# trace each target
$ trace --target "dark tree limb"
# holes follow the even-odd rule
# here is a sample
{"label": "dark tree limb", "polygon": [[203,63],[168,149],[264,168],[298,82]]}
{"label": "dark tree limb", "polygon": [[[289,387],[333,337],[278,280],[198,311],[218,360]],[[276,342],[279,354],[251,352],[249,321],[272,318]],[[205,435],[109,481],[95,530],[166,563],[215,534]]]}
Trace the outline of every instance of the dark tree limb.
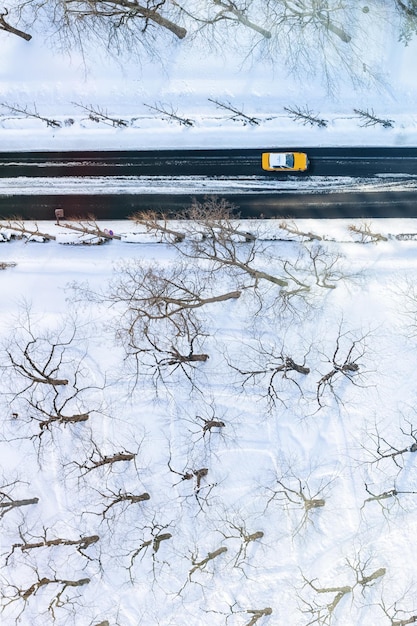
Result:
{"label": "dark tree limb", "polygon": [[7,22],[5,18],[8,14],[8,9],[4,8],[3,12],[0,13],[0,29],[17,36],[29,42],[32,38],[32,35],[18,29]]}

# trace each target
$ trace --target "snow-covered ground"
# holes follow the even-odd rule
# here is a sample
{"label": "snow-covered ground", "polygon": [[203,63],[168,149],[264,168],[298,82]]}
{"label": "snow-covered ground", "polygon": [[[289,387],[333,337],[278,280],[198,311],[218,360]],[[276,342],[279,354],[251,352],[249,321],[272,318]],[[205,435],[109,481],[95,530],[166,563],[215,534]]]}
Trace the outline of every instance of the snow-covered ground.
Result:
{"label": "snow-covered ground", "polygon": [[[417,116],[415,108],[416,81],[415,62],[417,43],[413,38],[407,47],[397,42],[398,33],[393,24],[394,15],[388,12],[386,17],[376,21],[374,31],[369,30],[368,49],[361,52],[367,63],[374,63],[371,68],[364,67],[357,81],[362,87],[353,88],[351,78],[340,67],[340,77],[332,92],[327,91],[318,67],[316,76],[290,73],[278,54],[275,62],[258,57],[241,59],[234,49],[217,52],[202,50],[191,44],[165,50],[163,60],[146,59],[141,63],[127,56],[112,58],[99,51],[90,51],[87,59],[75,51],[65,54],[53,48],[50,40],[45,41],[39,34],[29,42],[1,33],[0,102],[22,107],[61,122],[62,128],[48,128],[45,123],[0,107],[0,150],[96,150],[240,147],[262,147],[266,145],[321,146],[364,145],[408,146],[417,144]],[[306,107],[328,122],[327,127],[305,126],[291,119],[284,107]],[[385,129],[380,126],[363,128],[354,108],[373,111],[380,117],[393,120],[393,127]],[[231,120],[231,114],[215,105],[208,98],[231,104],[259,121],[255,126]],[[125,127],[113,128],[106,123],[95,123],[79,105],[95,108],[127,123]],[[192,121],[193,125],[185,127],[149,109],[149,105],[164,108]]]}
{"label": "snow-covered ground", "polygon": [[293,192],[310,194],[336,191],[351,192],[361,192],[405,191],[415,189],[417,184],[417,176],[404,174],[393,175],[381,174],[372,179],[356,177],[317,177],[311,176],[306,180],[295,180],[270,179],[254,176],[239,176],[232,179],[225,177],[184,176],[180,177],[160,176],[125,176],[67,177],[63,178],[55,177],[30,178],[26,177],[0,178],[0,195],[46,195],[63,194],[67,195],[80,193],[87,195],[140,193],[145,194],[159,193],[170,194],[194,193],[218,195],[236,193],[289,193]]}
{"label": "snow-covered ground", "polygon": [[[417,436],[415,393],[417,300],[416,287],[417,220],[376,220],[372,223],[302,220],[284,225],[272,220],[232,223],[238,231],[258,236],[247,243],[237,233],[225,243],[254,268],[287,283],[275,284],[235,267],[219,266],[195,258],[196,250],[210,250],[210,243],[201,242],[196,224],[172,222],[166,226],[187,236],[179,243],[163,243],[163,233],[152,235],[130,221],[98,224],[118,237],[99,245],[87,245],[101,240],[49,222],[38,224],[39,230],[55,239],[42,243],[42,236],[15,238],[12,230],[3,227],[0,260],[9,265],[0,275],[2,427],[2,571],[4,624],[43,625],[218,625],[279,624],[305,626],[310,623],[366,626],[404,624],[416,614],[416,571],[412,547],[416,530],[417,484],[414,455]],[[140,301],[151,296],[153,288],[174,298],[167,310],[193,293],[205,298],[235,294],[222,301],[209,302],[172,317],[172,323],[153,317],[155,300]],[[207,360],[181,363],[177,354],[187,355],[207,354]],[[139,307],[130,318],[128,305]]]}
{"label": "snow-covered ground", "polygon": [[[263,220],[242,222],[216,246],[217,254],[236,256],[240,266],[200,258],[216,240],[201,237],[201,227],[192,222],[163,224],[178,234],[153,233],[130,221],[100,223],[101,234],[82,233],[53,222],[1,224],[0,236],[0,322],[1,482],[0,487],[2,624],[28,626],[292,626],[403,626],[417,622],[417,571],[414,554],[417,502],[416,450],[417,220],[375,220],[371,223],[336,220],[301,220],[285,224]],[[62,123],[59,128],[0,109],[0,151],[69,150],[346,145],[417,146],[415,39],[406,47],[396,42],[389,21],[369,38],[379,40],[381,83],[356,90],[343,78],[333,94],[326,93],[321,80],[289,76],[278,58],[274,66],[260,60],[245,65],[233,52],[216,56],[176,49],[165,66],[99,56],[87,60],[54,52],[40,36],[27,43],[0,32],[0,101],[32,109]],[[1,179],[0,193],[52,193],[91,189],[93,193],[145,190],[148,180],[120,179],[49,180]],[[329,122],[325,128],[303,126],[286,115],[283,106],[306,106]],[[230,102],[261,121],[256,126],[232,121],[207,98]],[[128,123],[119,129],[94,122],[73,103],[95,106]],[[362,128],[353,108],[371,109],[394,122],[392,128]],[[157,102],[194,121],[185,128],[148,112]],[[376,190],[415,186],[414,177],[374,179]],[[369,182],[340,178],[340,187],[357,190]],[[298,189],[318,190],[317,180],[296,180]],[[172,321],[159,319],[161,297]],[[319,179],[327,190],[336,181]],[[204,190],[221,193],[220,183]]]}
{"label": "snow-covered ground", "polygon": [[[324,128],[307,127],[291,119],[289,115],[278,114],[282,108],[281,100],[268,102],[269,121],[256,127],[228,121],[226,114],[223,119],[210,120],[210,112],[205,115],[194,112],[199,104],[194,101],[182,114],[196,118],[194,127],[184,128],[168,120],[164,122],[144,114],[142,121],[133,115],[126,116],[127,128],[116,128],[95,126],[83,116],[76,115],[69,105],[67,112],[69,118],[57,118],[63,125],[61,129],[47,128],[45,124],[36,120],[19,119],[10,121],[10,115],[6,114],[0,124],[1,149],[11,151],[132,150],[161,149],[237,148],[241,147],[260,148],[267,146],[383,146],[404,147],[417,145],[417,116],[411,108],[407,113],[391,113],[396,103],[380,105],[378,101],[375,110],[393,121],[393,128],[387,129],[380,127],[362,128],[361,121],[344,103],[340,103],[340,114],[334,115],[321,111],[320,116],[328,120],[328,126]],[[260,103],[249,95],[238,100],[242,103],[247,103],[244,110],[255,115]],[[115,116],[121,115],[116,103],[107,109],[109,114]],[[75,120],[71,127],[65,127],[65,119]],[[268,94],[263,99],[268,101]],[[132,121],[135,117],[134,127]]]}

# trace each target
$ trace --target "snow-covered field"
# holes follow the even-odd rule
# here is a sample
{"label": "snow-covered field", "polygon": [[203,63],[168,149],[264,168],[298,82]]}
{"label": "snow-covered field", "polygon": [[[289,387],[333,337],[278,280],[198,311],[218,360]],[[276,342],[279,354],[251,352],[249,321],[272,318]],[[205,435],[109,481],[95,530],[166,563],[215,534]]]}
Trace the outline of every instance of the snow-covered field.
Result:
{"label": "snow-covered field", "polygon": [[[132,222],[89,223],[87,234],[50,222],[0,224],[0,456],[0,486],[2,626],[310,626],[404,626],[417,622],[417,571],[414,552],[417,503],[417,431],[415,373],[417,366],[417,220],[376,220],[367,223],[342,220],[244,221],[231,223],[226,219],[214,224],[210,220],[139,225]],[[246,64],[232,49],[216,54],[187,46],[164,50],[165,65],[152,58],[139,65],[128,58],[109,59],[100,51],[88,58],[56,51],[38,34],[29,43],[0,31],[0,100],[58,121],[56,127],[0,107],[0,150],[106,150],[280,146],[416,146],[417,138],[415,38],[406,47],[398,43],[390,19],[369,23],[369,60],[379,59],[374,71],[382,80],[354,89],[344,73],[330,94],[318,70],[315,77],[289,74],[279,55],[273,65],[259,57]],[[158,191],[147,179],[4,179],[0,180],[0,194],[64,193]],[[335,188],[369,191],[369,180],[296,180],[306,192]],[[284,111],[288,107],[306,107],[327,121],[326,127],[303,126]],[[258,119],[258,125],[234,121],[207,99],[225,101]],[[414,177],[380,177],[372,180],[374,190],[414,188]],[[391,127],[363,127],[353,108],[368,109],[393,122]],[[94,121],[76,105],[90,105],[127,123],[117,127]],[[189,178],[181,183],[221,195],[223,181]],[[155,103],[194,122],[186,127],[148,110]],[[178,181],[163,180],[165,192],[178,193]],[[258,185],[255,180],[234,181],[235,186]],[[288,192],[295,184],[279,181],[279,188]],[[368,2],[379,11],[386,3]]]}
{"label": "snow-covered field", "polygon": [[[201,240],[202,223],[171,223],[167,226],[186,237],[175,244],[172,235],[150,234],[142,226],[122,221],[99,225],[118,236],[100,245],[85,245],[99,240],[47,222],[37,226],[54,240],[15,238],[4,228],[0,260],[9,265],[1,274],[2,501],[3,623],[33,626],[51,624],[179,625],[329,624],[366,626],[404,624],[417,613],[413,543],[416,530],[417,487],[414,454],[417,438],[414,384],[417,312],[416,273],[417,221],[385,220],[353,225],[346,221],[301,221],[284,225],[269,221],[235,223],[223,222],[215,248],[212,240]],[[227,249],[240,264],[226,266]],[[242,233],[256,235],[256,240],[243,241]]]}
{"label": "snow-covered field", "polygon": [[[61,127],[48,127],[45,122],[12,111],[5,106],[0,106],[0,150],[108,150],[186,148],[255,147],[261,148],[266,145],[305,146],[363,145],[412,146],[417,144],[417,119],[415,107],[416,80],[415,63],[417,41],[412,37],[407,46],[398,42],[397,17],[390,1],[368,3],[372,10],[367,15],[359,13],[364,22],[357,27],[352,47],[340,47],[341,56],[353,49],[364,60],[359,68],[333,67],[334,81],[330,90],[320,64],[308,73],[301,66],[298,73],[285,63],[284,49],[273,56],[257,53],[247,56],[230,40],[228,49],[207,49],[192,41],[165,48],[159,58],[143,58],[142,62],[127,55],[108,56],[102,49],[89,49],[87,57],[74,50],[66,53],[53,48],[53,38],[35,32],[30,43],[1,32],[0,103],[23,108],[60,123]],[[327,122],[327,127],[305,125],[293,120],[284,107],[308,109]],[[393,121],[393,128],[374,127],[363,128],[354,108],[372,111],[378,116]],[[110,120],[94,121],[81,106],[89,107],[125,122],[125,126],[113,128]],[[233,120],[231,112],[218,107],[213,100],[236,107],[260,123],[253,125],[241,119]],[[191,121],[193,125],[185,126],[149,108],[157,106]],[[314,56],[316,44],[312,42],[309,56]]]}

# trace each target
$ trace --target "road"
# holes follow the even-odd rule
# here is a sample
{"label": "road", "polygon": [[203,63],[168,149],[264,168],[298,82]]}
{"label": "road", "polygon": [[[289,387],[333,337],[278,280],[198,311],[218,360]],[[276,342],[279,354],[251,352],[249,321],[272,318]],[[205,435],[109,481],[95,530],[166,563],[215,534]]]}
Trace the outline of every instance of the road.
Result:
{"label": "road", "polygon": [[278,149],[306,151],[310,159],[310,171],[293,175],[265,172],[260,169],[260,152],[279,150],[273,147],[262,150],[191,150],[127,152],[7,153],[0,153],[0,218],[16,215],[26,218],[53,219],[55,207],[63,207],[66,217],[92,214],[101,219],[123,219],[137,210],[152,208],[176,213],[190,204],[192,197],[202,198],[209,193],[225,196],[239,208],[242,217],[417,217],[417,148],[296,148],[288,146]]}

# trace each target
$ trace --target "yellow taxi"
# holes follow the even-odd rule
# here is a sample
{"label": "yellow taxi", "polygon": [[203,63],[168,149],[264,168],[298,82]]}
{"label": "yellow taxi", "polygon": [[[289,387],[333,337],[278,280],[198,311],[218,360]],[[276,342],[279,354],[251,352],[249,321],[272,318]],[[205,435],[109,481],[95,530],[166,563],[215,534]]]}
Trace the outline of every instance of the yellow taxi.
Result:
{"label": "yellow taxi", "polygon": [[268,153],[262,153],[262,169],[269,171],[306,171],[310,162],[307,157],[307,154],[298,152],[270,152]]}

